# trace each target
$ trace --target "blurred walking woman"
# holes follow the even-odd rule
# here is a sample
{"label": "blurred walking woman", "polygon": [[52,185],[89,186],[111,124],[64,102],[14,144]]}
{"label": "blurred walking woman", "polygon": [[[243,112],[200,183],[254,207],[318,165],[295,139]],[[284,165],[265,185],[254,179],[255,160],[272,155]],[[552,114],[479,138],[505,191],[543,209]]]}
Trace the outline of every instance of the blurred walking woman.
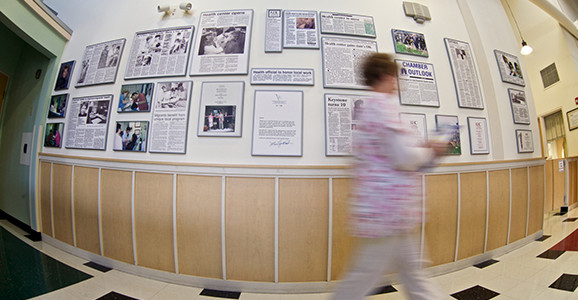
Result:
{"label": "blurred walking woman", "polygon": [[354,134],[354,165],[355,175],[351,203],[352,234],[360,239],[351,264],[333,296],[332,300],[352,300],[363,299],[382,280],[382,275],[397,272],[410,299],[440,299],[444,298],[437,286],[427,278],[421,268],[419,246],[415,230],[421,222],[422,212],[419,194],[420,178],[418,171],[422,167],[431,166],[433,161],[446,150],[446,145],[438,142],[431,142],[427,144],[417,144],[418,139],[404,129],[399,120],[397,89],[397,65],[387,53],[375,53],[367,57],[363,63],[362,70],[365,83],[374,93],[365,101],[360,113],[357,130]]}

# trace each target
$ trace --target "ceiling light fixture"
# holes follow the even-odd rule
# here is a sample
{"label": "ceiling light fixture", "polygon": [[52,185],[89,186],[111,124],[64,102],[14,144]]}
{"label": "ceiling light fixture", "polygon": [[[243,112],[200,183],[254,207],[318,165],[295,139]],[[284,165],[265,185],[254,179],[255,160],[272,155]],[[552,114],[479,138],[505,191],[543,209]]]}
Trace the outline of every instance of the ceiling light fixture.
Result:
{"label": "ceiling light fixture", "polygon": [[533,49],[532,47],[527,44],[527,43],[524,39],[519,28],[517,21],[514,16],[510,6],[507,0],[505,0],[506,3],[514,21],[517,29],[519,33],[520,37],[522,41],[522,47],[520,51],[521,54],[524,55],[528,55],[532,53]]}

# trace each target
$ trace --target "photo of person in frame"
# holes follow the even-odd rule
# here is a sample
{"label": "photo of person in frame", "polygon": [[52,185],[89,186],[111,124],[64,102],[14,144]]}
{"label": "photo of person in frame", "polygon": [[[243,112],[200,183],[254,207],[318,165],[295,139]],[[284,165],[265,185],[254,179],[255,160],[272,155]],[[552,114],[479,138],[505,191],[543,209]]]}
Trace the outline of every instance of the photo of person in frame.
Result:
{"label": "photo of person in frame", "polygon": [[66,110],[68,94],[64,94],[60,95],[56,95],[52,96],[48,113],[48,118],[64,118]]}
{"label": "photo of person in frame", "polygon": [[63,90],[68,89],[70,80],[72,73],[75,61],[70,61],[68,62],[62,63],[59,71],[54,90]]}
{"label": "photo of person in frame", "polygon": [[119,121],[116,125],[116,130],[114,134],[113,145],[113,150],[118,151],[146,152],[148,131],[148,121]]}
{"label": "photo of person in frame", "polygon": [[235,128],[235,119],[236,105],[230,105],[228,106],[206,106],[205,111],[203,131],[206,132],[234,132]]}
{"label": "photo of person in frame", "polygon": [[50,147],[61,148],[62,136],[62,131],[64,123],[47,123],[46,126],[44,144],[45,147]]}
{"label": "photo of person in frame", "polygon": [[117,112],[146,112],[150,111],[150,104],[152,99],[154,83],[144,83],[142,84],[137,84],[123,85],[121,88],[121,93],[119,97],[119,100]]}

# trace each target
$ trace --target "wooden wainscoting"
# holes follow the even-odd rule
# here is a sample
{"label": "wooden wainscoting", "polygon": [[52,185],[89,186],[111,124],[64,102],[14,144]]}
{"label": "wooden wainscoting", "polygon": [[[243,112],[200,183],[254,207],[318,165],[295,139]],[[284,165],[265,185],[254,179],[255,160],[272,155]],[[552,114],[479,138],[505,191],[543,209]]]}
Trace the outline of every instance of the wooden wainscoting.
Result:
{"label": "wooden wainscoting", "polygon": [[487,197],[488,192],[487,183],[486,172],[478,172],[474,173],[464,173],[460,174],[460,215],[458,253],[458,260],[470,257],[484,253],[486,230],[486,219]]}
{"label": "wooden wainscoting", "polygon": [[41,221],[39,222],[41,225],[40,231],[45,234],[53,237],[52,222],[52,204],[51,183],[52,163],[48,162],[41,162],[40,165],[39,181],[40,185],[39,191],[40,197],[40,215]]}
{"label": "wooden wainscoting", "polygon": [[427,175],[425,179],[426,185],[426,201],[427,217],[425,227],[425,238],[429,256],[432,262],[432,266],[453,262],[455,259],[456,243],[458,223],[458,174],[446,174],[444,175]]}
{"label": "wooden wainscoting", "polygon": [[76,247],[100,255],[100,243],[98,207],[99,183],[99,169],[95,168],[79,167],[74,167],[74,186],[73,190],[74,212],[74,222]]}
{"label": "wooden wainscoting", "polygon": [[72,180],[72,166],[54,163],[53,166],[53,174],[59,174],[52,177],[52,188],[53,194],[52,198],[53,214],[53,226],[54,238],[74,246],[72,222],[71,184]]}
{"label": "wooden wainscoting", "polygon": [[510,228],[509,243],[512,243],[526,237],[526,228],[528,212],[528,168],[516,168],[511,170],[511,184],[512,188],[511,199],[511,215]]}
{"label": "wooden wainscoting", "polygon": [[489,204],[488,227],[486,251],[490,251],[507,245],[508,240],[510,205],[510,175],[509,170],[498,170],[496,171],[489,171]]}

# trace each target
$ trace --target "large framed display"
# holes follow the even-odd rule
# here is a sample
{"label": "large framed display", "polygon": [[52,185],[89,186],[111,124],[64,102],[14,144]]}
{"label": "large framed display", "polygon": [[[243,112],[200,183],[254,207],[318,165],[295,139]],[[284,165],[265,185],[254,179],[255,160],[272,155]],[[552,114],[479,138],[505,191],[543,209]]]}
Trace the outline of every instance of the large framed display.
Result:
{"label": "large framed display", "polygon": [[574,130],[578,128],[578,107],[567,112],[567,118],[569,129],[570,131]]}
{"label": "large framed display", "polygon": [[367,89],[363,82],[363,78],[361,72],[361,66],[363,61],[367,55],[377,52],[377,42],[370,40],[337,38],[329,37],[322,37],[323,75],[324,88],[362,89]]}
{"label": "large framed display", "polygon": [[427,128],[426,115],[419,113],[400,113],[399,115],[402,126],[403,126],[413,133],[415,137],[419,138],[424,145],[428,141]]}
{"label": "large framed display", "polygon": [[396,53],[414,55],[424,57],[428,57],[429,55],[424,35],[420,33],[415,32],[411,32],[397,29],[392,29],[392,39],[393,37],[395,51]]}
{"label": "large framed display", "polygon": [[154,99],[149,144],[149,152],[164,153],[178,153],[182,154],[186,153],[186,147],[189,115],[190,97],[192,82],[188,81],[174,81],[170,82],[163,82],[157,83],[157,88]]}
{"label": "large framed display", "polygon": [[533,131],[529,130],[517,129],[519,130],[515,130],[516,134],[517,145],[517,149],[518,153],[529,153],[534,152],[533,137],[532,132]]}
{"label": "large framed display", "polygon": [[324,12],[320,12],[319,15],[322,34],[337,34],[376,38],[376,33],[375,26],[373,17],[369,16],[359,15],[344,13]]}
{"label": "large framed display", "polygon": [[479,154],[489,154],[490,150],[489,145],[487,122],[485,118],[471,117],[467,117],[470,141],[470,149],[472,155]]}
{"label": "large framed display", "polygon": [[514,122],[516,124],[530,124],[530,117],[527,103],[526,99],[525,92],[521,90],[512,89],[508,89],[509,96]]}
{"label": "large framed display", "polygon": [[515,56],[499,50],[494,50],[494,52],[500,73],[502,81],[522,86],[525,86],[524,77],[523,78],[521,67],[518,58]]}
{"label": "large framed display", "polygon": [[69,94],[62,94],[60,95],[54,95],[51,97],[49,110],[48,113],[48,118],[64,118],[66,114],[66,111]]}
{"label": "large framed display", "polygon": [[400,60],[395,60],[398,66],[398,79],[400,102],[403,105],[412,105],[438,107],[440,106],[434,69],[432,64],[412,61]]}
{"label": "large framed display", "polygon": [[251,68],[251,85],[307,85],[314,86],[314,69],[279,68]]}
{"label": "large framed display", "polygon": [[74,68],[75,62],[76,61],[71,61],[63,63],[62,63],[59,70],[54,90],[56,91],[59,90],[64,90],[69,88],[70,79]]}
{"label": "large framed display", "polygon": [[242,117],[244,90],[244,81],[236,82],[202,82],[200,105],[198,123],[198,136],[210,136],[237,137],[241,136],[242,130]]}
{"label": "large framed display", "polygon": [[310,48],[319,49],[319,38],[317,22],[317,11],[290,10],[285,10],[283,13],[283,23],[284,27],[283,38],[283,48]]}
{"label": "large framed display", "polygon": [[357,123],[359,111],[363,106],[364,100],[369,96],[340,94],[325,94],[325,148],[326,156],[344,156],[351,155],[353,150],[353,132],[357,130]]}
{"label": "large framed display", "polygon": [[121,113],[124,112],[149,112],[150,110],[153,94],[154,87],[154,83],[144,83],[140,84],[132,84],[122,85],[118,105],[117,112]]}
{"label": "large framed display", "polygon": [[67,148],[83,149],[104,150],[106,149],[108,122],[113,95],[100,95],[94,96],[72,98],[69,104],[67,120],[65,146]]}
{"label": "large framed display", "polygon": [[226,11],[203,12],[200,16],[198,30],[190,68],[190,75],[213,75],[236,74],[248,74],[248,62],[251,37],[253,14],[253,10],[230,10]]}
{"label": "large framed display", "polygon": [[276,91],[256,90],[255,95],[252,146],[252,155],[257,156],[302,156],[303,124],[303,91]]}
{"label": "large framed display", "polygon": [[464,42],[447,38],[444,39],[453,75],[458,101],[458,106],[462,108],[484,109],[483,99],[482,101],[481,91],[472,53],[470,46],[467,42]]}
{"label": "large framed display", "polygon": [[118,151],[146,152],[147,146],[147,142],[149,126],[149,121],[118,121],[116,124],[116,131],[114,135],[113,150]]}
{"label": "large framed display", "polygon": [[282,18],[282,9],[267,9],[267,13],[265,29],[265,53],[273,52],[272,53],[278,52],[282,52],[283,44],[282,46],[283,41],[282,39],[283,35]]}
{"label": "large framed display", "polygon": [[[443,133],[449,135],[448,142],[450,146],[446,154],[455,155],[461,155],[461,150],[460,129],[459,120],[457,116],[451,115],[435,115],[436,127],[436,131],[439,133]],[[446,140],[446,138],[443,139]]]}
{"label": "large framed display", "polygon": [[115,40],[87,46],[84,52],[81,64],[81,69],[77,77],[75,86],[78,87],[110,83],[114,83],[115,81],[126,38]]}
{"label": "large framed display", "polygon": [[190,47],[195,27],[189,26],[186,27],[180,27],[159,29],[137,32],[135,34],[129,55],[129,59],[126,66],[125,79],[178,76],[185,76],[190,51]]}
{"label": "large framed display", "polygon": [[61,148],[62,144],[62,137],[64,125],[64,123],[47,123],[46,126],[44,137],[44,146],[46,147]]}

